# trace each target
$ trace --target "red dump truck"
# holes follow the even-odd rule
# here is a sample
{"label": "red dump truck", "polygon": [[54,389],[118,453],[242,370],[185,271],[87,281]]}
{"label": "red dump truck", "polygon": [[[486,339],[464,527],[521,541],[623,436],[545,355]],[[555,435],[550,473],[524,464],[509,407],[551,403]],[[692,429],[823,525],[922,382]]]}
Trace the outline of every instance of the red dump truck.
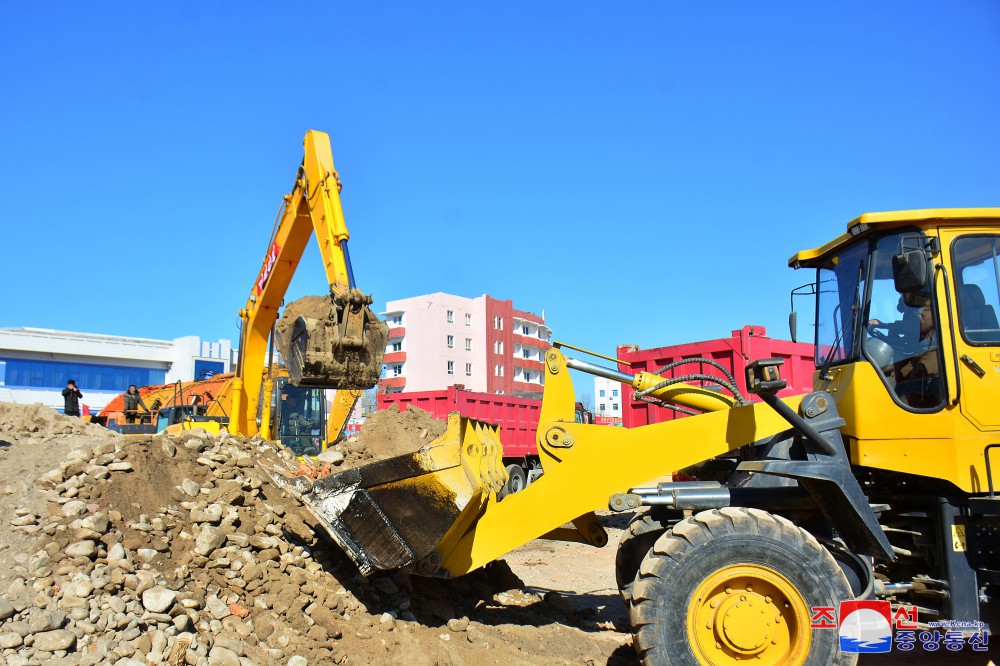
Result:
{"label": "red dump truck", "polygon": [[[381,410],[396,404],[402,410],[410,406],[418,407],[443,420],[451,412],[499,426],[505,461],[510,479],[504,492],[517,492],[541,474],[536,442],[536,431],[542,400],[468,391],[459,384],[443,390],[379,394],[377,408]],[[788,378],[788,387],[779,395],[791,395],[812,391],[813,348],[811,344],[771,339],[762,326],[745,326],[725,338],[650,349],[640,349],[634,346],[619,346],[618,358],[632,365],[619,368],[634,373],[644,370],[654,372],[664,365],[687,359],[707,359],[720,364],[732,374],[740,391],[747,397],[745,370],[747,364],[757,359],[777,357],[784,358],[783,377]],[[623,426],[632,427],[674,418],[683,415],[635,400],[631,388],[623,386]],[[667,377],[697,374],[722,376],[718,368],[704,362],[683,365],[662,374]],[[594,415],[577,403],[577,422],[594,423]],[[692,381],[706,385],[710,382]]]}

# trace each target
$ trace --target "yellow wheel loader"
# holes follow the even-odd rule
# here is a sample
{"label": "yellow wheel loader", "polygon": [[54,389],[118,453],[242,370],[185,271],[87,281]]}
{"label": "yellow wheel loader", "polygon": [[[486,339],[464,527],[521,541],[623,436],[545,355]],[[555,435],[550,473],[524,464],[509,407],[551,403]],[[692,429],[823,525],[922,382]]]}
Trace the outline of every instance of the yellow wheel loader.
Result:
{"label": "yellow wheel loader", "polygon": [[[989,456],[1000,448],[1000,209],[945,209],[866,214],[848,223],[847,232],[823,246],[795,254],[789,265],[815,272],[810,284],[792,293],[813,298],[817,366],[812,394],[780,399],[781,360],[757,359],[747,367],[751,396],[742,396],[730,381],[730,395],[651,373],[632,374],[564,355],[566,347],[547,351],[545,389],[538,430],[538,449],[545,474],[520,492],[497,499],[506,477],[495,427],[451,415],[446,433],[424,449],[317,480],[285,480],[364,573],[402,568],[426,576],[459,577],[536,538],[564,539],[603,547],[609,539],[594,511],[603,509],[636,514],[618,545],[616,578],[631,617],[636,651],[644,664],[852,664],[860,651],[880,647],[909,630],[930,630],[930,623],[951,621],[970,651],[989,641],[979,609],[994,599],[1000,579],[1000,506]],[[699,414],[631,429],[575,423],[571,369],[620,381],[643,397]],[[694,480],[651,484],[647,480],[682,469]]]}

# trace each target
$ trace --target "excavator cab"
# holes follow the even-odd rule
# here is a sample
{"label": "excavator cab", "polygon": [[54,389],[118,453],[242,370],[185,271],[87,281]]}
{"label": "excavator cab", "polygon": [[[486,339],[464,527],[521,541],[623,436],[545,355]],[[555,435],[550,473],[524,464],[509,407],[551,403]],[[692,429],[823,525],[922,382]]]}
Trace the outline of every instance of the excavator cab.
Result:
{"label": "excavator cab", "polygon": [[274,439],[290,450],[298,457],[319,455],[324,448],[326,424],[326,398],[324,389],[298,386],[292,384],[285,379],[281,378],[276,380],[276,385],[275,420],[276,426]]}

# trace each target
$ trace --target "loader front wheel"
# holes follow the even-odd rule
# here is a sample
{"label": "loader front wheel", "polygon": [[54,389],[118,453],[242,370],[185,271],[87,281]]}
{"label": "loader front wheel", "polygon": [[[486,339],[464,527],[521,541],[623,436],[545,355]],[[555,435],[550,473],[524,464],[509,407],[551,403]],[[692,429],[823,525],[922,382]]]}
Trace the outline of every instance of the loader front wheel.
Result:
{"label": "loader front wheel", "polygon": [[616,564],[615,568],[617,583],[626,609],[630,608],[631,602],[632,588],[641,564],[646,555],[666,529],[663,523],[655,518],[647,510],[636,515],[621,536],[616,554]]}
{"label": "loader front wheel", "polygon": [[847,580],[832,556],[808,533],[784,518],[754,509],[731,507],[703,512],[679,522],[659,538],[643,560],[632,590],[631,615],[636,651],[645,666],[714,665],[745,661],[763,665],[816,666],[830,664],[846,666],[856,663],[857,655],[840,653],[837,630],[810,628],[813,607],[838,607],[840,601],[853,598]]}

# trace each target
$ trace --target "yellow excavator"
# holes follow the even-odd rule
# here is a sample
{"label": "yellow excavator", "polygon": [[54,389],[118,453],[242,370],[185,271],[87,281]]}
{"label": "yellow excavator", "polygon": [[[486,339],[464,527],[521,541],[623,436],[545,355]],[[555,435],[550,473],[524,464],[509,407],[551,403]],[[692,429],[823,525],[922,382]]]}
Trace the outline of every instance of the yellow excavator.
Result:
{"label": "yellow excavator", "polygon": [[[815,272],[810,283],[792,294],[811,298],[814,309],[816,368],[813,393],[781,399],[781,359],[758,359],[747,365],[749,396],[724,393],[647,372],[634,374],[567,356],[559,345],[545,353],[546,378],[537,442],[544,474],[521,492],[498,499],[506,478],[496,428],[451,414],[445,435],[411,454],[344,471],[320,480],[283,479],[364,573],[401,569],[428,576],[462,576],[536,537],[605,546],[609,539],[595,510],[635,513],[618,546],[615,575],[632,622],[635,649],[644,664],[853,664],[858,652],[892,647],[890,621],[900,630],[900,617],[921,630],[936,622],[953,622],[971,651],[989,635],[981,623],[980,607],[995,600],[1000,578],[1000,510],[989,455],[996,452],[1000,425],[1000,208],[919,210],[861,215],[828,244],[793,255],[790,266]],[[645,398],[695,411],[697,415],[630,429],[576,423],[571,369],[620,381]],[[877,601],[874,619],[840,602]],[[682,469],[689,481],[649,483],[647,479]]]}
{"label": "yellow excavator", "polygon": [[[156,405],[155,424],[116,427],[126,433],[168,432],[199,427],[218,432],[221,426],[242,437],[260,434],[265,438],[279,441],[301,456],[315,456],[339,438],[362,391],[375,385],[381,372],[388,327],[370,310],[371,298],[357,289],[348,250],[349,235],[340,198],[341,184],[335,169],[328,134],[310,129],[304,140],[304,157],[291,192],[283,197],[260,270],[244,307],[239,312],[241,327],[238,367],[234,374],[217,376],[205,381],[178,383],[141,391],[145,405]],[[330,290],[323,296],[308,296],[286,305],[280,321],[277,315],[304,250],[315,231]],[[123,421],[121,399],[112,402],[103,418]],[[337,389],[328,415],[326,389]],[[274,346],[281,352],[284,363],[275,363]]]}

